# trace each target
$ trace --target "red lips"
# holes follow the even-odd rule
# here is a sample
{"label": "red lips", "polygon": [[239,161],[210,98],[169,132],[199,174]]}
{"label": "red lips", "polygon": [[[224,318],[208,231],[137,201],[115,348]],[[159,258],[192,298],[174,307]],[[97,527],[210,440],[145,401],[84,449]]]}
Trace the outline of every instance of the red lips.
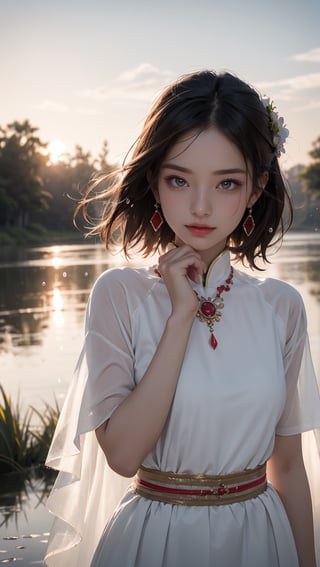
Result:
{"label": "red lips", "polygon": [[186,225],[186,227],[193,235],[200,236],[205,236],[211,233],[216,228],[206,225],[199,224],[196,224],[192,225]]}

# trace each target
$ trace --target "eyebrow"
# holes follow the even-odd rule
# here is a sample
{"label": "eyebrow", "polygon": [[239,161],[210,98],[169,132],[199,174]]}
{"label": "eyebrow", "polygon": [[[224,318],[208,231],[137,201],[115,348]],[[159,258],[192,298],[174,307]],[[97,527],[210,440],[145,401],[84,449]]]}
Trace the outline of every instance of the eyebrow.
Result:
{"label": "eyebrow", "polygon": [[[239,168],[229,168],[225,169],[221,169],[213,171],[212,174],[217,175],[233,174],[237,173],[246,174],[246,170]],[[178,165],[178,164],[177,164],[166,163],[162,164],[161,169],[164,168],[172,169],[181,172],[191,174],[194,172],[192,170],[183,166]]]}

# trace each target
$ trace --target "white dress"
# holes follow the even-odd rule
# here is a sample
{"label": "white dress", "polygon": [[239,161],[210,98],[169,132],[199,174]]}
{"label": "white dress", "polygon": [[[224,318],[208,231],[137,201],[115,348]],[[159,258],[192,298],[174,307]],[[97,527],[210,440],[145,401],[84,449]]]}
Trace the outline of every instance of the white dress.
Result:
{"label": "white dress", "polygon": [[[243,502],[220,506],[180,506],[151,501],[135,494],[127,482],[110,471],[95,438],[94,429],[106,420],[142,378],[155,352],[171,309],[171,305],[165,284],[150,268],[124,268],[111,269],[99,277],[90,296],[87,312],[85,342],[46,464],[62,470],[47,504],[58,518],[52,530],[46,561],[47,566],[139,567],[298,567],[298,560],[289,522],[279,497],[271,485],[258,497]],[[292,435],[320,427],[320,401],[309,349],[304,306],[301,297],[293,287],[281,281],[272,279],[259,280],[235,270],[232,289],[224,295],[225,303],[221,320],[213,328],[219,345],[214,351],[209,344],[210,333],[206,324],[195,318],[171,410],[165,427],[156,445],[142,464],[147,467],[180,473],[226,474],[256,467],[271,457],[276,435]],[[199,295],[215,297],[217,286],[225,282],[230,272],[230,257],[227,251],[212,265],[205,288],[190,282]],[[120,487],[125,493],[118,507],[114,505]]]}

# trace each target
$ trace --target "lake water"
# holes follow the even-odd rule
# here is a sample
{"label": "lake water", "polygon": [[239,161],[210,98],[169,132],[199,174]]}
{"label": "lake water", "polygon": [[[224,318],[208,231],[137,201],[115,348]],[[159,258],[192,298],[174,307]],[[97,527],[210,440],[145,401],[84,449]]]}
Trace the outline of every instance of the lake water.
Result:
{"label": "lake water", "polygon": [[[20,400],[22,412],[32,405],[41,411],[46,403],[54,405],[56,399],[61,407],[82,344],[84,315],[88,295],[93,283],[100,273],[111,266],[124,264],[122,256],[107,255],[101,244],[82,244],[41,247],[17,248],[3,248],[0,252],[0,382],[13,401]],[[8,488],[0,503],[0,564],[19,559],[20,567],[41,564],[51,520],[45,509],[43,496],[46,488],[40,479],[31,482],[27,480],[19,491]],[[307,312],[311,347],[316,371],[319,377],[320,366],[320,233],[289,233],[282,247],[271,259],[272,263],[261,277],[269,276],[287,280],[302,293]],[[134,264],[139,265],[141,261],[135,259]]]}

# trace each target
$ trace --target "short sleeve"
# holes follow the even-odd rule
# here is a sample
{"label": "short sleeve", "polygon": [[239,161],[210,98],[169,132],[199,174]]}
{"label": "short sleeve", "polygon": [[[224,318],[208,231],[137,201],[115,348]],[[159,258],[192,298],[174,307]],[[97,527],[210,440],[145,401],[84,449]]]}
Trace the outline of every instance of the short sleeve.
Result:
{"label": "short sleeve", "polygon": [[286,324],[287,334],[284,356],[284,366],[286,385],[286,402],[280,419],[277,425],[276,433],[280,435],[294,435],[320,427],[320,402],[318,385],[312,361],[310,350],[309,340],[307,332],[307,323],[304,305],[300,294],[294,290],[291,294]]}
{"label": "short sleeve", "polygon": [[128,396],[135,386],[134,377],[134,356],[132,344],[129,300],[126,287],[121,277],[122,270],[113,270],[98,279],[92,291],[88,304],[86,320],[86,330],[83,355],[81,360],[82,370],[87,374],[87,378],[80,411],[81,421],[79,428],[80,433],[97,427],[106,420],[110,418],[113,412],[124,399]]}

